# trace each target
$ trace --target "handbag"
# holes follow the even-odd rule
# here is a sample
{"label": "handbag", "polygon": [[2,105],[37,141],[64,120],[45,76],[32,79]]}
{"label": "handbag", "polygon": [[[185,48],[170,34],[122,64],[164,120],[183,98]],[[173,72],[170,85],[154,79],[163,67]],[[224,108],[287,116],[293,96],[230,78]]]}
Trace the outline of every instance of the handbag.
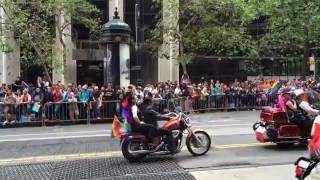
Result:
{"label": "handbag", "polygon": [[37,113],[39,112],[40,106],[38,103],[34,103],[31,109],[32,112]]}

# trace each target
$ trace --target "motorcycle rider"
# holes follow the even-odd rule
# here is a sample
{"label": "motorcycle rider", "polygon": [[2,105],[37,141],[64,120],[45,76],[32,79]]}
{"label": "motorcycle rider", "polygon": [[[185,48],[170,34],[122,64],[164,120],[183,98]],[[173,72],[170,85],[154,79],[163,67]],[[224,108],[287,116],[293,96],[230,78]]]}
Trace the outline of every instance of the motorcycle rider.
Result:
{"label": "motorcycle rider", "polygon": [[287,88],[282,90],[281,89],[281,93],[278,98],[278,105],[277,105],[280,110],[284,112],[286,112],[291,109],[295,110],[296,108],[295,104],[296,104],[294,100],[291,97],[291,93],[292,95],[291,89]]}
{"label": "motorcycle rider", "polygon": [[172,131],[161,128],[159,128],[158,123],[158,121],[165,120],[169,120],[170,118],[170,117],[166,115],[162,115],[154,110],[153,107],[153,101],[152,97],[149,96],[145,98],[143,104],[145,107],[143,112],[144,122],[151,125],[155,128],[156,128],[156,132],[155,135],[157,136],[161,136],[166,135],[166,137],[165,142],[166,140],[169,146],[168,148],[170,151],[174,151],[175,150],[174,143],[174,138],[172,134]]}
{"label": "motorcycle rider", "polygon": [[310,105],[304,97],[304,92],[302,89],[298,89],[294,91],[295,96],[296,96],[297,105],[297,110],[295,113],[294,117],[293,122],[298,125],[301,131],[303,137],[307,137],[310,136],[311,129],[313,122],[313,120],[308,116],[311,115],[319,115],[320,113],[320,111],[311,107]]}
{"label": "motorcycle rider", "polygon": [[153,138],[154,133],[155,135],[156,128],[154,127],[150,124],[146,124],[144,121],[140,120],[139,115],[140,114],[138,106],[137,107],[135,96],[134,96],[132,91],[128,91],[125,96],[124,100],[122,103],[122,116],[125,117],[130,124],[133,131],[141,133],[147,136],[147,143],[149,143]]}
{"label": "motorcycle rider", "polygon": [[282,106],[280,106],[280,110],[281,109],[287,113],[287,118],[288,116],[289,121],[294,121],[294,117],[295,113],[297,110],[297,105],[296,101],[292,97],[293,92],[292,90],[288,88],[289,89],[285,89],[282,91],[282,95],[281,95],[284,102]]}

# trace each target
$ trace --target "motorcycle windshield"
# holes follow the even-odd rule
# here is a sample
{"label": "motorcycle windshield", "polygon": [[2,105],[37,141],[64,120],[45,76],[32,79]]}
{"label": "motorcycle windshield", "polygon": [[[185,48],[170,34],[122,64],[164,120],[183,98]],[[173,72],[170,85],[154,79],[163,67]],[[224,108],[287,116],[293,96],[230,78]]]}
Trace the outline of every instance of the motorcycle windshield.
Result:
{"label": "motorcycle windshield", "polygon": [[307,92],[308,100],[310,104],[314,105],[316,109],[319,109],[320,107],[320,94],[317,92],[311,89],[308,89]]}

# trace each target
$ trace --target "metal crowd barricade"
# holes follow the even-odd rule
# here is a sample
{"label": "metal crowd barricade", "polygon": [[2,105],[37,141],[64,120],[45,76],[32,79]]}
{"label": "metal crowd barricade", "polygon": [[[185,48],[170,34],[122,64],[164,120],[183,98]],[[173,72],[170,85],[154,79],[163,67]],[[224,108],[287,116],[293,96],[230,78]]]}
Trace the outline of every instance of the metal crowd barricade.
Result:
{"label": "metal crowd barricade", "polygon": [[[36,123],[42,125],[49,125],[51,122],[55,124],[64,122],[71,123],[82,122],[86,123],[99,122],[112,122],[114,115],[121,116],[121,104],[120,100],[115,100],[113,101],[102,101],[104,102],[93,101],[88,103],[74,102],[75,103],[69,102],[47,103],[43,105],[36,111],[33,110],[34,103],[26,104],[0,104],[0,120],[1,124],[7,120],[10,122],[15,122],[19,124],[32,124]],[[154,109],[160,113],[164,113],[174,111],[178,108],[185,112],[202,112],[216,110],[224,110],[222,111],[236,110],[259,109],[265,106],[271,106],[277,103],[277,95],[270,96],[262,93],[260,94],[237,94],[215,95],[205,96],[194,98],[188,97],[184,97],[165,99],[158,99],[154,100]],[[142,113],[144,107],[140,103],[139,108]]]}
{"label": "metal crowd barricade", "polygon": [[[29,124],[36,125],[43,125],[42,122],[42,113],[41,108],[42,107],[38,108],[39,112],[35,112],[33,108],[34,103],[30,103],[26,104],[25,103],[17,104],[7,104],[1,103],[0,106],[0,120],[1,124],[5,127],[11,125]],[[4,122],[8,122],[5,124],[4,126]]]}
{"label": "metal crowd barricade", "polygon": [[121,104],[119,100],[113,100],[111,101],[101,101],[103,102],[95,101],[91,101],[90,104],[90,117],[89,115],[90,122],[100,121],[105,122],[111,122],[112,118],[113,120],[114,115],[120,116],[121,112]]}
{"label": "metal crowd barricade", "polygon": [[261,94],[228,94],[224,95],[211,95],[207,97],[202,97],[192,98],[194,99],[187,98],[185,101],[183,110],[186,111],[192,112],[193,111],[199,111],[218,110],[222,110],[226,111],[231,110],[239,110],[256,109],[260,109],[265,106],[271,106],[276,103],[277,103],[277,95],[269,96],[271,95]]}
{"label": "metal crowd barricade", "polygon": [[89,107],[89,103],[75,102],[49,102],[44,105],[43,112],[43,124],[45,125],[50,122],[59,123],[67,122],[71,123],[80,122],[84,122],[89,123],[89,117],[90,119],[89,112],[90,114]]}

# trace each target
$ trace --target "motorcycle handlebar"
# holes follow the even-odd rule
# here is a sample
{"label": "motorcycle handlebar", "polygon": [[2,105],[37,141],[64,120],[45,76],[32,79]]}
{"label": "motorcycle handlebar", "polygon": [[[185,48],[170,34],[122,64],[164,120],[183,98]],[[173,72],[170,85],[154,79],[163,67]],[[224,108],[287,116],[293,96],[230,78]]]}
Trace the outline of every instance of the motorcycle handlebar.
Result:
{"label": "motorcycle handlebar", "polygon": [[178,114],[174,113],[175,112],[171,112],[165,115],[170,116],[178,117]]}

